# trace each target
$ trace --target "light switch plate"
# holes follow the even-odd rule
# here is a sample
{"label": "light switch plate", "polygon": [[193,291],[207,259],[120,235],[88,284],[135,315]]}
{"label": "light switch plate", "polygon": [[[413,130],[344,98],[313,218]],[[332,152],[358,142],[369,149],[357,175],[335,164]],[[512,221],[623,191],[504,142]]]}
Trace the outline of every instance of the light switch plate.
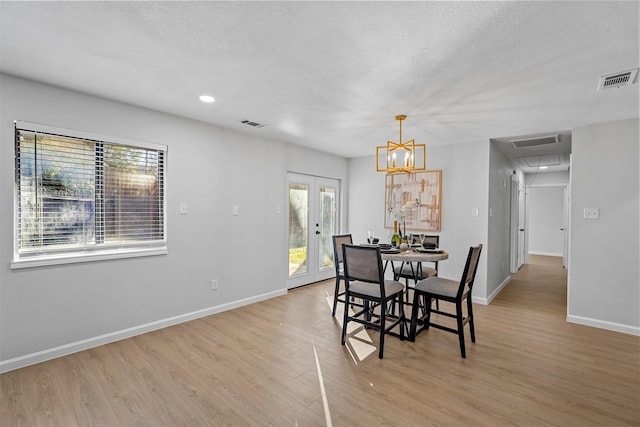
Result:
{"label": "light switch plate", "polygon": [[479,215],[479,209],[477,208],[473,208],[472,207],[471,214],[474,217],[478,217]]}
{"label": "light switch plate", "polygon": [[180,202],[179,209],[181,215],[184,215],[188,213],[187,203],[185,202]]}
{"label": "light switch plate", "polygon": [[584,218],[587,219],[599,219],[599,208],[584,208]]}
{"label": "light switch plate", "polygon": [[237,205],[233,205],[232,210],[232,215],[237,216],[239,215],[239,206]]}

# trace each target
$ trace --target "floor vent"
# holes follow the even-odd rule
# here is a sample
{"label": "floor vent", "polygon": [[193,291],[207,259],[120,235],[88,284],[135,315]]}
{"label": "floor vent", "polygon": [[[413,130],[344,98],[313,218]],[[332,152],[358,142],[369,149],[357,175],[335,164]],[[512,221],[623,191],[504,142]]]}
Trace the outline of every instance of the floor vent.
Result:
{"label": "floor vent", "polygon": [[264,127],[264,125],[259,123],[248,120],[243,120],[239,122],[241,123],[250,126],[258,128]]}
{"label": "floor vent", "polygon": [[610,75],[601,76],[599,82],[598,91],[602,90],[621,87],[631,85],[635,83],[636,76],[638,72],[638,69],[634,69]]}
{"label": "floor vent", "polygon": [[512,140],[511,143],[514,148],[525,148],[558,143],[558,135],[552,135],[548,136],[545,136],[528,138],[524,139]]}

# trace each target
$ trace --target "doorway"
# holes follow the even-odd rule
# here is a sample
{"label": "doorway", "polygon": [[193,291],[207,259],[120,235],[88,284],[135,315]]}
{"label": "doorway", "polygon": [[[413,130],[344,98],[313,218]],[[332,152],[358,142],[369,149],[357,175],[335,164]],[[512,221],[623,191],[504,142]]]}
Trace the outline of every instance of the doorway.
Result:
{"label": "doorway", "polygon": [[287,285],[288,289],[331,278],[335,274],[333,255],[332,237],[337,231],[339,215],[340,181],[335,179],[294,173],[288,173],[288,276]]}
{"label": "doorway", "polygon": [[527,203],[528,212],[529,244],[528,252],[532,254],[561,257],[563,268],[567,265],[566,259],[568,242],[568,185],[546,185],[534,186],[528,186]]}

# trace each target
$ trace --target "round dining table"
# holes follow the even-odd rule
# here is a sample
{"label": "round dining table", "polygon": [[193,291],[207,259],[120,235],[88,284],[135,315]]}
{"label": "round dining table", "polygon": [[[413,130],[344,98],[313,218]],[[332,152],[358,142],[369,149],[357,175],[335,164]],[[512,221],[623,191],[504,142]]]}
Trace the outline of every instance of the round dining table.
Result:
{"label": "round dining table", "polygon": [[[449,255],[445,250],[439,249],[424,249],[421,247],[381,250],[381,257],[384,262],[384,270],[386,271],[388,263],[391,262],[395,280],[398,280],[398,274],[406,263],[413,265],[413,263],[432,262],[436,262],[448,259]],[[401,262],[400,268],[397,271],[394,262]],[[416,272],[421,271],[420,267]],[[419,278],[415,278],[416,282]]]}
{"label": "round dining table", "polygon": [[424,262],[434,262],[448,259],[448,253],[444,250],[423,250],[414,248],[412,249],[394,251],[389,251],[381,250],[381,256],[382,260],[386,261],[407,262],[411,263]]}

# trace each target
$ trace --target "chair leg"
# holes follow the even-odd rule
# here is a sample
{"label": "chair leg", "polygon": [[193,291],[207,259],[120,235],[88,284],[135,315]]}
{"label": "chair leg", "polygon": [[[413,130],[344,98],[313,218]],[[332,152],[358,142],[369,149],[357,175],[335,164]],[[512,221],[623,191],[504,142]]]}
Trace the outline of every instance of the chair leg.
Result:
{"label": "chair leg", "polygon": [[404,310],[404,293],[400,293],[398,297],[399,299],[399,312],[400,324],[399,322],[400,328],[400,338],[401,340],[405,340],[405,328],[407,327],[406,322],[406,318]]}
{"label": "chair leg", "polygon": [[[336,281],[334,294],[333,307],[332,312],[332,316],[335,316],[336,312],[338,299],[340,283],[340,278],[336,276]],[[345,309],[347,304],[345,299]]]}
{"label": "chair leg", "polygon": [[345,291],[345,303],[343,319],[342,332],[342,337],[341,341],[342,345],[345,345],[346,339],[347,326],[348,318],[348,305],[346,301],[348,301],[348,296],[349,298],[348,292]]}
{"label": "chair leg", "polygon": [[[424,308],[426,311],[424,321],[424,327],[425,329],[429,329],[430,323],[430,319],[432,308],[432,297],[430,296],[425,295]],[[437,298],[436,301],[436,305],[438,301],[438,299]]]}
{"label": "chair leg", "polygon": [[469,295],[467,298],[467,303],[468,321],[470,330],[470,334],[472,342],[474,343],[476,342],[475,337],[475,333],[474,322],[472,304],[471,298]]}
{"label": "chair leg", "polygon": [[386,304],[385,303],[385,307],[387,307],[388,313],[393,316],[395,316],[395,300],[392,300]]}
{"label": "chair leg", "polygon": [[416,337],[417,323],[418,309],[420,296],[418,292],[414,290],[413,304],[412,308],[411,317],[411,322],[410,326],[409,337],[410,341],[414,342]]}
{"label": "chair leg", "polygon": [[463,325],[464,325],[463,321],[462,302],[457,300],[456,305],[456,313],[458,332],[460,347],[461,354],[462,358],[466,358],[465,344],[464,335]]}
{"label": "chair leg", "polygon": [[385,303],[381,304],[380,317],[380,331],[379,352],[379,359],[383,358],[384,339],[385,333],[385,323],[386,319],[385,308]]}

